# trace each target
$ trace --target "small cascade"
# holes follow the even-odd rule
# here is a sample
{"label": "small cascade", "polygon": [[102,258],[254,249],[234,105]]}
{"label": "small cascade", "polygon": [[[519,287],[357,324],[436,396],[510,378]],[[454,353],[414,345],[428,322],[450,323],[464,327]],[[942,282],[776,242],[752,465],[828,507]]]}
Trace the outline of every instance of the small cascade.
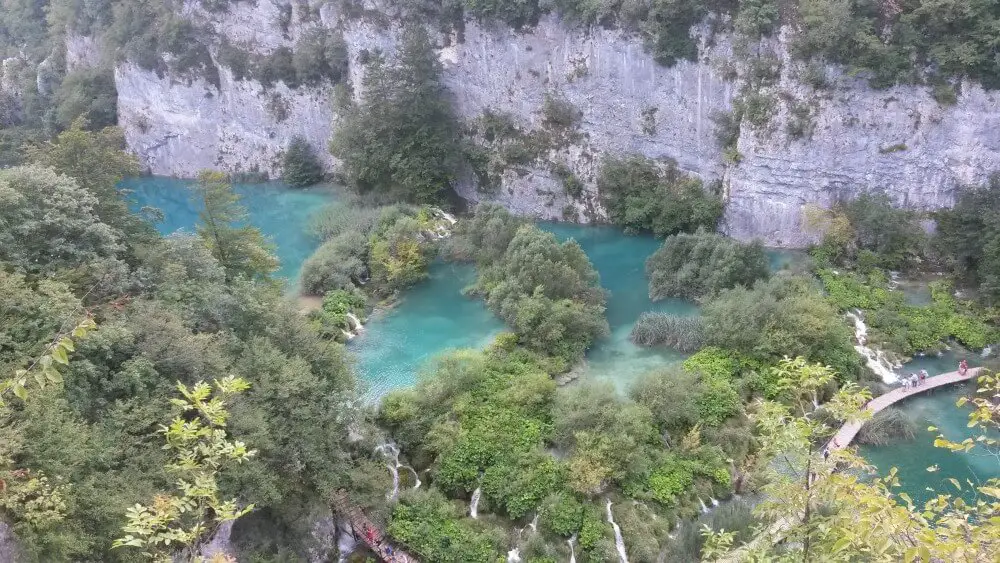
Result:
{"label": "small cascade", "polygon": [[537,512],[529,524],[530,529],[531,528],[532,532],[537,532],[539,519],[539,515]]}
{"label": "small cascade", "polygon": [[400,481],[399,470],[403,468],[407,469],[413,473],[416,481],[413,487],[415,489],[422,485],[415,468],[399,463],[399,449],[395,444],[387,442],[376,447],[375,451],[383,455],[386,459],[386,464],[392,476],[393,482],[393,486],[390,492],[385,496],[389,500],[393,500],[398,496],[399,492]]}
{"label": "small cascade", "polygon": [[710,497],[710,502],[713,508],[716,507],[717,507],[721,504],[720,503],[717,499]]}
{"label": "small cascade", "polygon": [[457,223],[457,219],[455,217],[439,208],[432,208],[432,212],[437,216],[443,219],[449,223],[449,224],[454,225]]}
{"label": "small cascade", "polygon": [[710,512],[710,509],[709,509],[701,498],[699,498],[699,504],[700,502],[702,512],[706,514]]}
{"label": "small cascade", "polygon": [[628,559],[624,542],[620,528],[613,518],[612,507],[612,502],[608,499],[606,506],[607,519],[613,528],[615,539],[615,544],[621,563],[628,563]]}
{"label": "small cascade", "polygon": [[470,517],[474,519],[478,519],[478,506],[481,495],[481,488],[477,487],[473,493],[471,498],[469,512]]}
{"label": "small cascade", "polygon": [[343,334],[347,341],[353,340],[357,335],[349,331],[348,331],[341,329],[342,334]]}
{"label": "small cascade", "polygon": [[985,358],[991,355],[993,350],[993,346],[991,345],[987,345],[989,346],[984,347],[982,351],[981,352],[981,357]]}
{"label": "small cascade", "polygon": [[895,383],[899,381],[899,377],[894,371],[898,366],[888,359],[883,351],[874,349],[867,346],[867,327],[860,315],[860,311],[855,312],[848,312],[847,317],[852,320],[855,328],[855,335],[856,341],[855,350],[865,359],[867,367],[880,377],[885,383],[890,384]]}
{"label": "small cascade", "polygon": [[578,535],[574,533],[567,541],[570,551],[570,555],[571,555],[569,563],[576,563],[575,556],[575,549],[574,545]]}
{"label": "small cascade", "polygon": [[506,561],[509,563],[520,563],[521,561],[519,550],[518,548],[514,548],[508,552]]}
{"label": "small cascade", "polygon": [[364,331],[364,326],[360,319],[352,313],[348,312],[345,315],[348,322],[350,331],[356,333],[360,333]]}

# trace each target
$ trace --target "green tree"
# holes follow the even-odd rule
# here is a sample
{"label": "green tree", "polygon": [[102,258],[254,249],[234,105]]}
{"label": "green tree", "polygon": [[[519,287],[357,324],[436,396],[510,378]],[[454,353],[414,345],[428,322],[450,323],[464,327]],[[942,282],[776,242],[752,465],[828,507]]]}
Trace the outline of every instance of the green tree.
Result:
{"label": "green tree", "polygon": [[182,412],[160,430],[166,442],[165,449],[172,451],[175,456],[168,469],[179,474],[177,483],[178,493],[158,496],[150,506],[137,505],[129,509],[123,537],[115,541],[114,547],[133,547],[143,549],[143,555],[151,560],[169,562],[179,553],[183,560],[194,560],[203,544],[221,524],[237,519],[253,510],[253,505],[240,506],[238,499],[224,500],[219,498],[218,475],[230,463],[241,463],[255,455],[255,451],[247,449],[243,442],[229,439],[225,428],[229,417],[226,401],[249,388],[247,381],[237,378],[227,377],[214,382],[214,387],[201,381],[190,388],[182,384],[176,386],[183,398],[172,401]]}
{"label": "green tree", "polygon": [[96,130],[116,125],[117,121],[117,93],[111,69],[84,69],[69,73],[63,80],[55,94],[56,116],[58,124],[62,127],[70,127],[78,118],[83,118],[88,125]]}
{"label": "green tree", "polygon": [[125,151],[125,143],[122,131],[114,126],[91,132],[84,121],[76,120],[52,142],[28,147],[26,151],[29,159],[40,165],[49,167],[76,180],[78,184],[96,196],[97,200],[94,210],[100,220],[126,234],[126,243],[139,242],[135,239],[148,241],[153,235],[153,229],[129,210],[124,196],[117,188],[118,183],[126,177],[139,175],[140,171],[138,159]]}
{"label": "green tree", "polygon": [[305,138],[300,136],[293,136],[283,156],[282,167],[282,180],[290,186],[299,188],[313,185],[322,181],[323,171],[313,148]]}
{"label": "green tree", "polygon": [[246,210],[239,203],[240,198],[234,191],[226,176],[220,172],[204,171],[199,174],[198,182],[192,187],[193,195],[202,206],[197,232],[226,273],[226,278],[229,282],[240,276],[252,278],[269,276],[278,266],[277,260],[270,252],[270,246],[259,230],[250,224],[239,225],[247,220]]}
{"label": "green tree", "polygon": [[57,173],[51,169],[35,166],[24,166],[0,171],[0,259],[28,274],[53,273],[58,270],[77,268],[96,260],[114,258],[122,249],[122,232],[101,221],[96,212],[99,200],[93,193],[82,187],[73,179]]}
{"label": "green tree", "polygon": [[346,43],[342,35],[321,26],[313,28],[302,35],[295,45],[292,61],[299,81],[304,84],[311,85],[316,85],[326,81],[333,83],[339,83],[347,77],[349,62],[349,55]]}
{"label": "green tree", "polygon": [[762,245],[758,242],[747,244],[738,242],[721,235],[700,231],[695,234],[680,234],[668,236],[662,245],[646,262],[650,299],[657,300],[668,297],[697,298],[707,296],[737,286],[752,286],[757,280],[767,278],[769,274],[769,262]]}
{"label": "green tree", "polygon": [[439,200],[453,185],[457,174],[458,137],[459,127],[446,90],[441,81],[441,64],[434,52],[425,29],[421,26],[410,26],[404,32],[401,47],[397,58],[390,64],[378,59],[370,65],[365,75],[364,85],[365,99],[360,107],[346,115],[343,125],[338,128],[331,143],[331,152],[343,161],[343,171],[349,184],[362,192],[371,192],[416,202],[431,202]]}
{"label": "green tree", "polygon": [[960,194],[953,209],[939,211],[935,215],[938,225],[934,246],[961,279],[980,284],[984,294],[992,301],[1000,300],[1000,227],[996,220],[996,213],[1000,211],[1000,176],[994,174],[986,185],[968,189]]}
{"label": "green tree", "polygon": [[628,229],[650,231],[659,237],[684,232],[695,232],[699,227],[713,232],[723,211],[720,197],[707,191],[699,179],[685,175],[672,160],[662,167],[655,162],[640,155],[631,155],[622,158],[608,157],[601,164],[597,181],[602,201],[612,222]]}

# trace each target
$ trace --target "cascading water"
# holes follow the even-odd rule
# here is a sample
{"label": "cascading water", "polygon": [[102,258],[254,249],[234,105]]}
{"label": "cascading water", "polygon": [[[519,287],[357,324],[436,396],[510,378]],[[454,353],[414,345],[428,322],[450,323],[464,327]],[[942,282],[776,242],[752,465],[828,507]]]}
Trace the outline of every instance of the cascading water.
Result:
{"label": "cascading water", "polygon": [[711,511],[709,509],[701,498],[699,498],[699,504],[700,502],[702,512],[707,514]]}
{"label": "cascading water", "polygon": [[710,502],[713,507],[717,507],[721,504],[720,503],[717,499],[710,497]]}
{"label": "cascading water", "polygon": [[576,563],[575,556],[575,549],[574,545],[578,535],[574,533],[567,541],[570,551],[570,555],[571,555],[569,563]]}
{"label": "cascading water", "polygon": [[531,528],[532,532],[537,532],[539,519],[539,515],[537,512],[529,524],[530,529]]}
{"label": "cascading water", "polygon": [[628,563],[628,559],[624,542],[620,528],[613,518],[612,507],[612,502],[608,499],[606,506],[607,519],[613,528],[615,539],[615,544],[621,563]]}
{"label": "cascading water", "polygon": [[345,316],[348,322],[349,327],[348,328],[355,333],[360,333],[364,331],[364,326],[358,317],[353,314],[354,313],[346,312]]}
{"label": "cascading water", "polygon": [[393,486],[390,492],[385,496],[389,500],[393,500],[398,496],[400,483],[399,468],[405,468],[413,473],[416,481],[413,489],[418,488],[421,483],[415,469],[407,465],[401,464],[399,461],[400,450],[396,445],[391,443],[386,443],[380,445],[375,448],[376,452],[382,454],[386,459],[386,464],[392,476],[393,482]]}
{"label": "cascading water", "polygon": [[889,360],[883,351],[870,348],[866,345],[867,341],[867,327],[860,315],[860,311],[855,312],[848,312],[847,317],[851,319],[855,328],[855,336],[857,343],[854,349],[865,358],[867,367],[879,376],[885,383],[890,384],[898,382],[899,378],[894,369],[900,367]]}
{"label": "cascading water", "polygon": [[520,563],[521,560],[519,550],[518,548],[514,548],[508,552],[507,557],[507,563]]}
{"label": "cascading water", "polygon": [[469,512],[471,518],[477,519],[478,515],[478,505],[481,495],[481,488],[477,487],[473,493],[471,498]]}

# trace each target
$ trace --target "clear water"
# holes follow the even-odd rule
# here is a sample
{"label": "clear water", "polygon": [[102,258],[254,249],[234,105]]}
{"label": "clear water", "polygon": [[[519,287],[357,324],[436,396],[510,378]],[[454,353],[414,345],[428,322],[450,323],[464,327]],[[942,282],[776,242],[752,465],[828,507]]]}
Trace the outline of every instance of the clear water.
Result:
{"label": "clear water", "polygon": [[[291,189],[277,181],[261,184],[235,184],[235,191],[242,196],[241,204],[248,209],[249,222],[261,230],[275,246],[275,251],[280,261],[279,276],[294,280],[304,261],[317,247],[318,241],[308,234],[306,227],[310,216],[332,200],[333,196],[329,191],[318,188],[308,189]],[[162,177],[138,177],[124,180],[119,187],[128,191],[133,211],[145,206],[159,208],[165,219],[156,226],[160,233],[168,234],[181,230],[193,232],[202,206],[191,200],[189,187],[194,181]]]}
{"label": "clear water", "polygon": [[[932,446],[938,432],[928,432],[927,427],[934,426],[950,439],[956,441],[975,436],[967,426],[969,407],[956,407],[956,401],[974,390],[973,383],[964,383],[932,390],[896,404],[916,423],[917,433],[913,440],[880,447],[862,446],[859,452],[877,468],[879,474],[884,475],[894,466],[898,469],[903,491],[910,495],[919,506],[935,495],[928,488],[944,493],[959,494],[946,479],[955,477],[962,485],[965,498],[970,499],[968,480],[977,483],[992,477],[1000,477],[1000,462],[996,458],[974,453],[954,453]],[[976,366],[980,358],[975,354],[966,355],[952,352],[940,356],[917,358],[903,367],[903,374],[925,369],[932,375],[956,370],[960,358],[965,357],[971,366]],[[940,470],[928,473],[927,468],[936,465]]]}
{"label": "clear water", "polygon": [[448,349],[485,347],[504,328],[504,324],[487,309],[481,299],[465,297],[460,292],[475,281],[475,270],[472,265],[437,262],[429,269],[429,278],[404,293],[400,302],[390,309],[381,312],[368,321],[365,331],[351,342],[350,347],[356,354],[358,376],[368,386],[367,395],[372,398],[379,398],[394,389],[413,385],[420,370],[428,360]]}

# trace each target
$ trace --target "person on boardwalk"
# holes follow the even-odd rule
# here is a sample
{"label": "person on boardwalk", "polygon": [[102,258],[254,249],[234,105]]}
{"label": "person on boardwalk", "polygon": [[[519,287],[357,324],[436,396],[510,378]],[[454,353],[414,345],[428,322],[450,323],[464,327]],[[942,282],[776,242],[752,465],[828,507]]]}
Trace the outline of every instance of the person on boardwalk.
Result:
{"label": "person on boardwalk", "polygon": [[902,390],[903,388],[904,393],[908,391],[910,386],[910,379],[908,376],[903,378],[902,383]]}
{"label": "person on boardwalk", "polygon": [[911,387],[915,388],[918,385],[919,381],[918,377],[916,374],[912,374],[910,384],[911,382]]}
{"label": "person on boardwalk", "polygon": [[922,369],[919,374],[920,378],[920,384],[922,385],[925,383],[928,376],[928,372],[924,369]]}
{"label": "person on boardwalk", "polygon": [[966,374],[968,370],[968,366],[967,361],[966,359],[962,359],[959,364],[959,368],[958,370],[960,375],[964,377]]}

